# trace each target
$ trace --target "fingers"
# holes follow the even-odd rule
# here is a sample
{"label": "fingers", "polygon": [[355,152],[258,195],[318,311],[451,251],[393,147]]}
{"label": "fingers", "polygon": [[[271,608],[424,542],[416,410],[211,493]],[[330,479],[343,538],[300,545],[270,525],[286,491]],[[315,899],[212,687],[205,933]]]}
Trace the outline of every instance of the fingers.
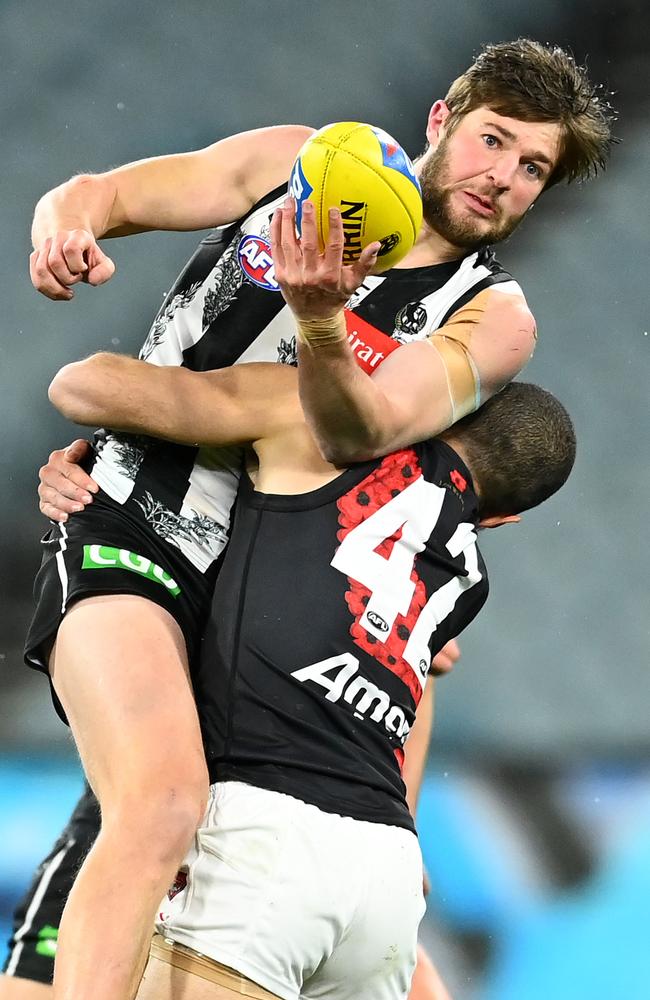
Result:
{"label": "fingers", "polygon": [[[286,267],[295,266],[295,271],[299,270],[302,263],[302,249],[296,235],[295,222],[295,202],[293,198],[288,198],[281,210],[281,221],[280,244]],[[304,205],[303,207],[303,225],[304,223]]]}
{"label": "fingers", "polygon": [[[62,454],[62,458],[67,462],[77,465],[89,457],[91,450],[90,442],[85,439],[77,439],[65,448],[63,452],[57,451],[53,452],[50,458],[50,462],[53,457]],[[88,476],[86,477],[90,485],[95,482]]]}
{"label": "fingers", "polygon": [[322,253],[315,206],[308,199],[301,204],[301,239],[297,239],[295,223],[296,210],[294,198],[287,198],[283,207],[276,211],[272,219],[270,235],[275,277],[288,304],[299,319],[326,318],[340,310],[375,265],[380,244],[374,243],[363,250],[357,263],[347,266],[343,264],[345,236],[340,209],[333,207],[329,209],[327,218],[328,234]]}
{"label": "fingers", "polygon": [[98,486],[75,461],[71,461],[66,456],[83,457],[89,447],[87,442],[77,440],[67,449],[52,452],[47,463],[39,471],[39,508],[43,514],[53,520],[63,522],[67,520],[68,515],[79,511],[92,501],[92,494],[97,492]]}
{"label": "fingers", "polygon": [[442,648],[433,658],[430,669],[432,674],[436,676],[440,676],[449,673],[460,657],[460,649],[456,640],[452,639],[442,647]]}
{"label": "fingers", "polygon": [[30,277],[35,288],[43,294],[54,300],[68,300],[74,297],[72,286],[83,280],[95,285],[100,284],[112,277],[115,267],[111,259],[99,248],[92,233],[82,229],[59,231],[53,236],[45,240],[42,245],[30,255]]}
{"label": "fingers", "polygon": [[330,208],[328,212],[328,237],[323,256],[324,263],[327,270],[338,282],[341,276],[344,244],[344,233],[341,212],[336,208]]}
{"label": "fingers", "polygon": [[115,272],[115,265],[111,258],[102,252],[99,247],[95,246],[92,253],[88,255],[88,270],[84,278],[87,283],[93,286],[98,286],[105,283],[112,278]]}
{"label": "fingers", "polygon": [[64,524],[68,519],[69,515],[83,510],[86,505],[83,501],[74,501],[67,498],[53,488],[44,487],[41,483],[39,487],[39,508],[42,514],[50,519]]}
{"label": "fingers", "polygon": [[363,249],[358,261],[347,269],[347,282],[351,294],[361,285],[372,271],[377,262],[378,256],[378,252],[381,246],[380,242],[374,242]]}
{"label": "fingers", "polygon": [[34,287],[45,296],[53,300],[69,300],[74,297],[74,293],[57,279],[50,270],[48,264],[50,242],[48,239],[40,250],[33,251],[29,258],[30,278]]}
{"label": "fingers", "polygon": [[304,270],[306,274],[312,274],[317,271],[321,257],[321,253],[316,220],[315,206],[308,200],[303,203],[300,245]]}
{"label": "fingers", "polygon": [[282,208],[277,208],[272,217],[270,229],[270,241],[275,274],[277,278],[278,271],[284,268],[284,256],[282,252],[281,239],[282,215]]}

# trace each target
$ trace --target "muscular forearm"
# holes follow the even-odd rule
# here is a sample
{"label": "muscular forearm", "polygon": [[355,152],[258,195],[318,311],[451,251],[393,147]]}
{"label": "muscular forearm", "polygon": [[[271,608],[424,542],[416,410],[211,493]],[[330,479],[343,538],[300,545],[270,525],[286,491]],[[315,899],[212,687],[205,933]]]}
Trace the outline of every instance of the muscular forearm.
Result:
{"label": "muscular forearm", "polygon": [[383,455],[436,435],[449,427],[452,421],[452,411],[444,369],[439,356],[426,341],[403,346],[392,352],[371,378],[358,367],[347,340],[311,350],[302,344],[299,348],[299,380],[301,400],[308,424],[324,458],[338,466]]}
{"label": "muscular forearm", "polygon": [[388,444],[385,429],[386,398],[383,393],[358,366],[346,340],[345,341],[313,349],[300,343],[298,350],[300,399],[311,431],[324,458],[339,466],[366,459],[382,453]]}
{"label": "muscular forearm", "polygon": [[272,364],[243,364],[216,371],[199,373],[174,366],[156,366],[127,356],[102,353],[66,366],[58,372],[49,388],[49,399],[63,415],[77,423],[87,426],[107,426],[115,430],[144,434],[188,445],[224,445],[254,442],[295,424],[303,419],[297,396],[295,371],[291,367]]}

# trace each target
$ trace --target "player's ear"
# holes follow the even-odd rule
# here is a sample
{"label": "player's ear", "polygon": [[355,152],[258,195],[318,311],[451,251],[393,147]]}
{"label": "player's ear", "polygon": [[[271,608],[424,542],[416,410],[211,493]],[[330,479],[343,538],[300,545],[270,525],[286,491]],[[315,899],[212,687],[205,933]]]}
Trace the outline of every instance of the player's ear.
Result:
{"label": "player's ear", "polygon": [[511,523],[514,524],[520,523],[521,519],[520,515],[509,515],[507,516],[495,515],[479,520],[479,528],[495,528],[505,524]]}
{"label": "player's ear", "polygon": [[444,100],[438,100],[431,107],[427,123],[426,136],[429,144],[435,147],[438,143],[440,135],[440,130],[449,116],[450,111]]}

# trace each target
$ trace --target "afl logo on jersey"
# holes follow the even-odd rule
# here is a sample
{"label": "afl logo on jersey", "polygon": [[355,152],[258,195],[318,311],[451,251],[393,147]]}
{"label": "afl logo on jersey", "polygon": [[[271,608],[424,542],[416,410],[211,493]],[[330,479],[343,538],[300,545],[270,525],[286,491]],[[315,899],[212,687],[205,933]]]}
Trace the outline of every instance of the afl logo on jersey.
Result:
{"label": "afl logo on jersey", "polygon": [[385,620],[375,612],[371,610],[367,613],[367,617],[371,624],[383,632],[389,632],[389,627]]}
{"label": "afl logo on jersey", "polygon": [[245,276],[252,282],[263,289],[276,292],[280,290],[275,277],[270,242],[261,236],[251,234],[243,236],[240,242],[237,251],[240,266]]}

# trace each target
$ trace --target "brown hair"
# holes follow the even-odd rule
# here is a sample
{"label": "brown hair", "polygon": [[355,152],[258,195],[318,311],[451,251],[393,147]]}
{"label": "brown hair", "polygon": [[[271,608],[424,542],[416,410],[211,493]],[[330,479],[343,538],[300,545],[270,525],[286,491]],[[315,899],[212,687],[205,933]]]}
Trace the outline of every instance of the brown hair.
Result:
{"label": "brown hair", "polygon": [[530,383],[512,382],[488,400],[475,412],[461,419],[443,435],[453,448],[455,439],[461,446],[474,480],[479,500],[479,513],[481,517],[516,514],[540,504],[558,490],[566,481],[574,464],[576,449],[575,433],[571,419],[565,408],[550,392]]}
{"label": "brown hair", "polygon": [[578,66],[572,56],[562,49],[522,38],[512,42],[486,45],[471,66],[452,83],[445,100],[451,112],[447,126],[451,131],[463,116],[481,106],[486,106],[498,114],[529,122],[556,122],[562,126],[562,138],[558,162],[546,185],[548,187],[564,179],[568,181],[589,179],[605,168],[611,144],[616,141],[611,134],[611,126],[616,116],[601,87],[592,84],[584,67]]}

